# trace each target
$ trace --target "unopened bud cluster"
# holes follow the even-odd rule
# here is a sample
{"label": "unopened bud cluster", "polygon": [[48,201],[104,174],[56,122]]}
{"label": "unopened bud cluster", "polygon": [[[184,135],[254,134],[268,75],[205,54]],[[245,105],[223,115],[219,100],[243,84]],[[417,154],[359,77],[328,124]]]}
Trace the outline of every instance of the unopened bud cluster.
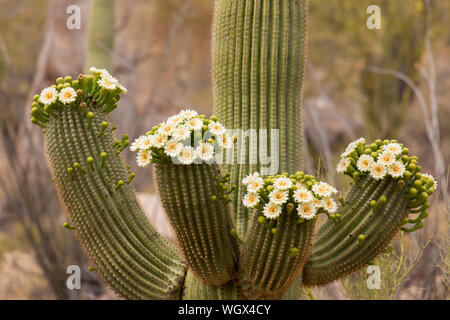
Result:
{"label": "unopened bud cluster", "polygon": [[43,89],[40,94],[33,97],[33,100],[31,113],[32,117],[31,122],[41,127],[45,128],[51,116],[54,116],[67,108],[77,108],[89,118],[89,113],[87,112],[88,106],[94,108],[101,107],[104,113],[108,113],[115,109],[120,98],[120,93],[126,93],[126,89],[120,84],[116,78],[109,74],[109,72],[103,69],[98,69],[93,67],[89,70],[93,75],[88,75],[80,74],[76,81],[69,76],[57,78],[55,84]]}

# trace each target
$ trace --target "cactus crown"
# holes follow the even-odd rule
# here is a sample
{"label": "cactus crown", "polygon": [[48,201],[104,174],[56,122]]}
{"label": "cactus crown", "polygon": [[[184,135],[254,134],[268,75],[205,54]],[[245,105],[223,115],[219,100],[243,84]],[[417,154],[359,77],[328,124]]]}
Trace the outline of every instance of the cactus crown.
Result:
{"label": "cactus crown", "polygon": [[[104,114],[108,114],[117,107],[117,103],[120,99],[120,94],[127,92],[126,88],[121,85],[116,78],[111,75],[107,70],[92,67],[90,70],[93,75],[88,75],[80,74],[77,80],[73,80],[71,76],[61,77],[57,79],[55,84],[42,90],[40,95],[34,95],[31,113],[32,117],[31,122],[45,128],[49,120],[49,118],[62,111],[67,107],[79,106],[82,110],[86,111],[88,105],[94,109],[101,108]],[[91,112],[90,117],[94,116]]]}
{"label": "cactus crown", "polygon": [[[341,159],[337,166],[337,171],[349,176],[353,179],[355,184],[360,185],[359,180],[368,177],[378,181],[383,180],[391,180],[396,183],[399,190],[404,190],[408,199],[407,205],[411,209],[413,213],[421,212],[418,218],[413,220],[405,218],[400,222],[401,224],[414,223],[414,226],[410,229],[402,228],[403,231],[414,231],[424,226],[422,220],[429,215],[425,210],[429,208],[428,197],[433,194],[437,187],[437,182],[430,174],[421,174],[421,167],[417,164],[419,159],[415,156],[408,156],[409,150],[396,140],[383,140],[378,139],[371,143],[367,143],[363,137],[349,144],[344,152],[341,156]],[[382,197],[377,202],[374,198],[370,203],[373,207],[379,206],[381,202],[386,202],[386,197]]]}
{"label": "cactus crown", "polygon": [[247,192],[242,201],[244,206],[248,208],[255,208],[262,213],[258,221],[262,222],[266,219],[277,219],[283,213],[290,214],[295,211],[299,217],[298,223],[302,223],[306,220],[316,219],[319,213],[333,214],[336,210],[337,206],[332,197],[333,194],[338,193],[336,189],[324,182],[317,182],[313,176],[309,175],[305,175],[303,171],[299,171],[294,174],[290,175],[287,172],[280,175],[268,176],[265,180],[257,172],[248,175],[244,178],[242,183],[247,187]]}
{"label": "cactus crown", "polygon": [[210,163],[216,161],[216,156],[233,147],[233,139],[227,134],[226,129],[221,123],[217,121],[217,117],[213,116],[208,119],[203,115],[198,115],[196,111],[188,109],[170,117],[164,122],[154,127],[144,135],[141,136],[134,141],[131,146],[131,151],[138,151],[137,162],[139,166],[145,167],[150,163],[161,163],[165,161],[171,161],[177,164],[182,164],[187,165],[191,164]]}

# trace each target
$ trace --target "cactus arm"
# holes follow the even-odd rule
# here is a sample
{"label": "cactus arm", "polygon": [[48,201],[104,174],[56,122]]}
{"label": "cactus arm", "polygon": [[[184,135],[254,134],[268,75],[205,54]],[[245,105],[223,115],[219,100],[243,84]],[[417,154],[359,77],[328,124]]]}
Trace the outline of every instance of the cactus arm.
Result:
{"label": "cactus arm", "polygon": [[[72,82],[70,78],[59,79],[57,88],[70,87],[77,91],[77,100],[65,105],[57,101],[45,107],[39,103],[39,96],[35,97],[32,114],[43,121],[39,122],[45,129],[47,151],[58,191],[81,241],[96,269],[110,287],[123,297],[135,299],[176,299],[180,297],[186,267],[176,249],[161,237],[146,218],[129,183],[130,174],[124,167],[120,154],[120,148],[116,148],[111,126],[106,118],[105,110],[113,109],[108,104],[94,103],[94,100],[115,102],[117,97],[109,97],[95,85],[92,77],[81,76],[78,80]],[[121,144],[128,144],[125,137]]]}
{"label": "cactus arm", "polygon": [[311,252],[314,227],[318,214],[329,213],[330,207],[325,205],[326,201],[337,206],[331,195],[337,191],[332,187],[322,182],[316,182],[314,178],[300,171],[291,176],[286,174],[270,176],[263,180],[257,173],[244,179],[243,184],[247,186],[248,191],[242,203],[247,207],[256,209],[251,223],[249,232],[245,240],[240,260],[239,271],[239,279],[243,295],[250,299],[270,299],[281,298],[301,275],[301,271]]}
{"label": "cactus arm", "polygon": [[[187,263],[199,279],[208,284],[215,286],[225,284],[234,278],[237,268],[238,246],[236,239],[231,236],[232,224],[229,208],[228,199],[221,195],[218,186],[218,178],[221,174],[217,164],[206,164],[178,165],[171,163],[156,164],[156,174],[159,190],[165,210],[178,237],[181,248]],[[211,197],[215,197],[214,202]]]}
{"label": "cactus arm", "polygon": [[[277,230],[276,234],[272,234],[273,223],[259,223],[256,214],[249,231],[248,237],[248,241],[245,246],[240,267],[242,271],[239,279],[242,286],[242,290],[246,297],[250,299],[273,299],[280,298],[286,292],[290,285],[299,274],[310,252],[314,228],[314,221],[300,224],[297,223],[298,217],[296,213],[292,213],[289,215],[283,214],[281,218],[277,223]],[[295,248],[295,253],[291,250]]]}
{"label": "cactus arm", "polygon": [[[412,232],[423,227],[422,219],[427,218],[428,198],[434,191],[436,183],[431,176],[420,173],[421,168],[417,164],[417,158],[407,156],[408,150],[394,140],[377,140],[374,144],[353,143],[355,151],[348,153],[349,165],[343,171],[354,179],[354,184],[336,215],[322,225],[318,232],[318,236],[314,244],[312,253],[303,271],[303,284],[308,285],[319,285],[328,283],[353,272],[363,267],[379,255],[386,247],[400,230]],[[374,175],[376,164],[386,171],[379,176]],[[364,169],[367,163],[361,162],[362,156],[374,163]],[[383,162],[385,152],[392,163],[385,166]],[[388,152],[389,145],[398,150],[398,155]],[[409,219],[408,214],[419,214],[415,219]],[[409,229],[403,227],[406,223],[415,224]]]}
{"label": "cactus arm", "polygon": [[[406,199],[403,191],[396,190],[397,183],[393,181],[379,183],[367,177],[360,187],[354,185],[351,198],[346,199],[346,206],[340,209],[338,213],[342,215],[342,220],[336,224],[331,220],[327,221],[319,230],[314,246],[313,252],[304,270],[303,281],[305,285],[315,285],[328,283],[359,269],[378,256],[385,248],[399,230],[398,224],[406,215]],[[389,199],[376,213],[369,204],[372,199],[378,199],[384,195]],[[358,238],[359,235],[365,235],[362,244]]]}
{"label": "cactus arm", "polygon": [[114,25],[115,4],[115,0],[92,0],[90,6],[87,36],[87,49],[84,70],[86,73],[91,66],[96,66],[100,68],[104,68],[108,70],[112,70],[112,58],[111,53],[114,43],[114,33],[115,23]]}

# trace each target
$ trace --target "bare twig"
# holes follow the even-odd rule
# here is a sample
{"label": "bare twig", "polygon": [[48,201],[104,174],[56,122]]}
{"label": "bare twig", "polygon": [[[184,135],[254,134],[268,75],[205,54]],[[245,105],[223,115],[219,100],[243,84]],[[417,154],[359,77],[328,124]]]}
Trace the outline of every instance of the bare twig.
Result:
{"label": "bare twig", "polygon": [[11,74],[13,70],[13,66],[10,59],[7,48],[6,44],[0,34],[0,52],[2,57],[5,62],[6,67]]}

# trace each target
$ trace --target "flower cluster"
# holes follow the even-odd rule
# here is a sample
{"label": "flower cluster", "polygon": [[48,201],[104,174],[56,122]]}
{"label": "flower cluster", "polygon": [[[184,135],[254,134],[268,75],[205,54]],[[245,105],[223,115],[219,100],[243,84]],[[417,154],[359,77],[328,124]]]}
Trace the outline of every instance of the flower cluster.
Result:
{"label": "flower cluster", "polygon": [[[404,178],[406,172],[408,177],[412,171],[416,171],[417,167],[417,157],[408,157],[409,150],[395,140],[377,140],[373,143],[367,144],[365,138],[360,138],[350,143],[341,155],[341,159],[337,166],[337,172],[347,174],[353,177],[367,175],[376,180],[380,180],[388,176],[397,179]],[[410,170],[408,174],[408,169]]]}
{"label": "flower cluster", "polygon": [[68,104],[75,101],[77,96],[75,90],[71,87],[67,87],[63,88],[59,93],[55,86],[51,86],[46,88],[42,90],[39,97],[39,101],[43,104],[46,105],[50,105],[54,103],[58,100],[62,103],[64,104]]}
{"label": "flower cluster", "polygon": [[337,209],[337,205],[332,196],[338,192],[335,188],[324,182],[317,182],[313,176],[307,175],[300,171],[292,175],[284,174],[262,178],[258,172],[248,175],[242,180],[242,184],[246,186],[247,190],[245,197],[243,199],[243,205],[248,208],[256,208],[261,211],[266,218],[270,219],[274,219],[284,212],[292,213],[295,210],[301,219],[310,220],[316,217],[320,213],[334,214]]}
{"label": "flower cluster", "polygon": [[43,127],[44,127],[48,121],[49,117],[57,112],[64,110],[67,106],[76,107],[82,107],[85,111],[87,106],[94,107],[102,106],[105,113],[109,112],[115,108],[121,93],[125,93],[128,91],[109,72],[104,69],[98,69],[93,67],[89,70],[93,75],[88,75],[80,74],[75,81],[69,76],[63,78],[61,77],[57,79],[55,84],[43,89],[40,93],[34,96],[32,106],[32,122]]}
{"label": "flower cluster", "polygon": [[[433,194],[437,187],[437,182],[433,176],[421,172],[421,167],[418,165],[416,156],[408,156],[409,150],[395,140],[383,140],[378,139],[370,144],[366,143],[365,139],[361,138],[349,144],[349,145],[341,156],[341,160],[337,166],[337,171],[345,174],[349,176],[358,184],[359,179],[368,176],[376,180],[380,180],[389,178],[396,182],[399,189],[404,189],[408,199],[408,208],[417,208],[414,212],[421,212],[421,215],[415,220],[417,229],[422,224],[421,220],[428,215],[426,211],[429,206],[428,197]],[[404,221],[408,222],[408,218]]]}
{"label": "flower cluster", "polygon": [[188,164],[213,163],[218,152],[224,149],[232,148],[233,144],[232,138],[227,134],[224,126],[213,116],[208,119],[202,115],[198,115],[196,111],[188,109],[170,117],[164,122],[155,127],[150,131],[136,139],[131,146],[131,151],[138,151],[137,160],[138,166],[145,167],[152,163],[170,160],[176,164],[190,165]]}
{"label": "flower cluster", "polygon": [[[62,83],[61,82],[61,86],[57,85],[53,85],[49,87],[43,89],[40,94],[38,101],[45,106],[54,104],[59,102],[66,105],[76,101],[77,97],[76,89],[79,87],[74,88],[72,85],[72,79],[69,77],[62,79],[67,81]],[[116,78],[111,75],[107,70],[103,69],[99,69],[92,67],[89,71],[98,77],[97,84],[102,88],[106,90],[114,90],[118,89],[122,92],[126,93],[127,92],[126,88],[121,85]],[[57,83],[62,81],[57,81]]]}
{"label": "flower cluster", "polygon": [[341,156],[341,159],[337,166],[337,172],[344,173],[355,172],[355,170],[363,174],[369,174],[373,179],[380,180],[387,176],[390,176],[394,178],[402,178],[406,169],[403,156],[405,151],[403,145],[393,140],[391,141],[385,140],[384,142],[378,140],[372,144],[366,144],[365,138],[360,138],[348,145],[345,151]]}
{"label": "flower cluster", "polygon": [[[433,176],[421,172],[417,156],[408,156],[409,150],[404,145],[394,140],[383,140],[378,139],[371,143],[366,143],[365,139],[361,138],[347,145],[346,150],[342,153],[340,162],[337,166],[337,171],[349,176],[358,184],[360,178],[369,177],[375,180],[381,181],[384,179],[389,179],[389,183],[394,183],[397,185],[396,190],[401,190],[406,198],[407,202],[408,214],[418,214],[413,220],[406,217],[397,223],[401,230],[407,232],[413,232],[423,227],[424,225],[422,220],[429,216],[427,210],[430,206],[428,199],[437,189],[437,182]],[[388,194],[382,196],[378,199],[372,199],[370,204],[376,212],[378,207],[387,201]],[[403,225],[415,224],[409,228]]]}
{"label": "flower cluster", "polygon": [[108,90],[115,90],[119,89],[121,91],[126,94],[127,93],[127,89],[119,83],[120,82],[107,71],[108,70],[103,69],[99,69],[95,67],[91,67],[89,71],[96,76],[97,76],[96,83],[102,88]]}

